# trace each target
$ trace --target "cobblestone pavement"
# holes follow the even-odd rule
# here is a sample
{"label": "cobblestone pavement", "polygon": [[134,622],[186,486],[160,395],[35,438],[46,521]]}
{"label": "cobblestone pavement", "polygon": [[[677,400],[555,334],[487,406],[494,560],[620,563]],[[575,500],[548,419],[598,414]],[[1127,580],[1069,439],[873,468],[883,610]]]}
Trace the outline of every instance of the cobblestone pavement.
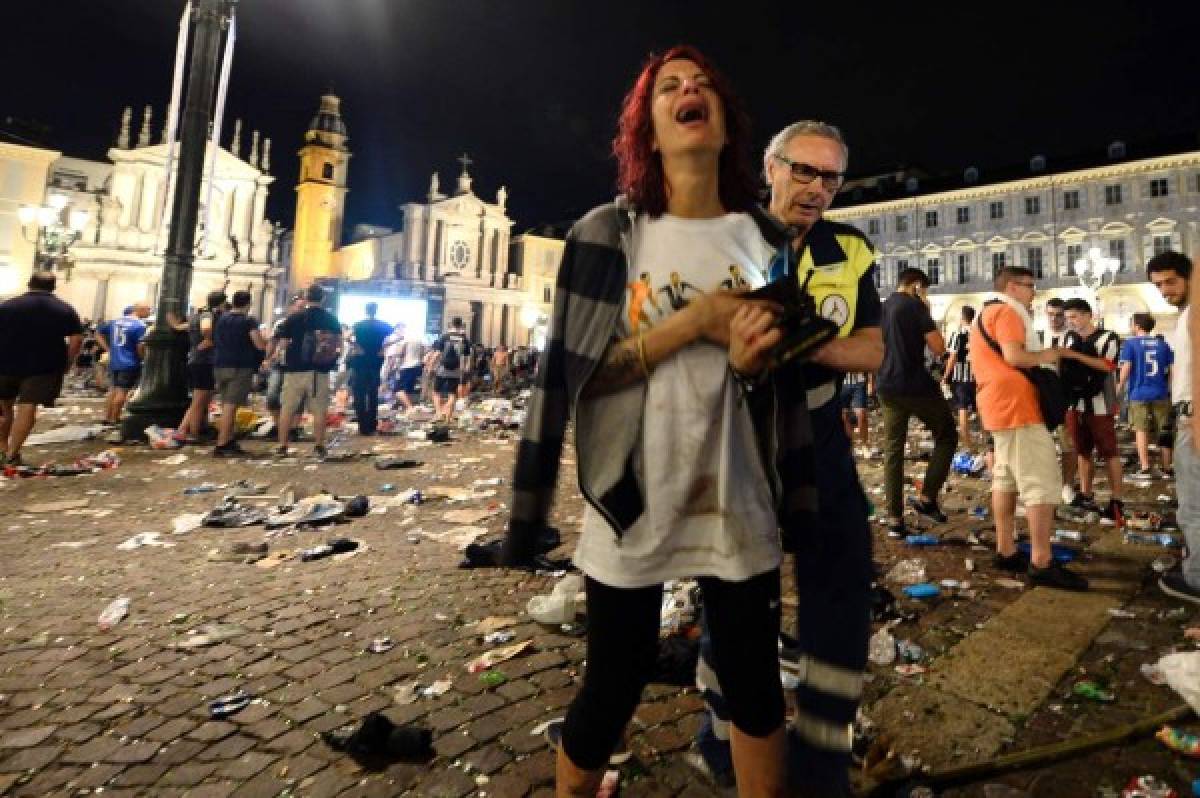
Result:
{"label": "cobblestone pavement", "polygon": [[[489,500],[451,505],[436,501],[417,507],[412,523],[399,508],[324,530],[311,530],[271,541],[271,550],[303,548],[340,534],[362,541],[366,549],[345,560],[289,561],[270,569],[206,559],[211,548],[237,541],[262,541],[262,527],[170,534],[174,515],[208,510],[222,494],[183,495],[184,488],[205,480],[224,483],[243,478],[270,484],[272,492],[288,482],[300,496],[318,492],[379,494],[383,482],[401,489],[439,484],[468,485],[475,479],[511,475],[513,441],[488,442],[486,435],[407,453],[427,463],[421,470],[376,471],[368,461],[323,465],[217,461],[194,449],[180,466],[155,463],[172,453],[124,447],[120,468],[84,477],[11,480],[0,493],[0,527],[10,545],[0,567],[0,794],[31,796],[79,794],[189,796],[359,795],[502,796],[549,795],[554,761],[544,739],[529,732],[542,721],[560,716],[573,694],[584,651],[583,640],[525,620],[511,630],[532,649],[497,668],[507,681],[489,688],[464,665],[487,649],[471,624],[488,616],[521,615],[530,596],[550,590],[555,578],[497,569],[461,570],[456,547],[432,541],[408,542],[413,531],[451,528],[439,518],[448,510],[509,500],[505,485]],[[674,794],[690,779],[678,757],[656,767],[657,754],[686,748],[698,722],[699,701],[692,690],[651,688],[638,716],[634,750],[654,774],[628,769],[633,794]],[[317,736],[376,709],[396,721],[425,724],[435,732],[436,759],[368,773],[328,747]],[[210,648],[174,649],[190,631],[210,621],[238,625],[245,632]],[[242,688],[263,699],[224,721],[209,720],[208,702]],[[395,686],[451,679],[450,692],[405,705],[395,702]],[[118,595],[132,599],[129,617],[106,633],[97,628],[97,614]],[[61,463],[104,447],[91,443],[28,450]],[[581,499],[565,489],[555,512],[568,542]],[[117,545],[138,532],[158,532],[174,546],[118,550]],[[29,505],[88,498],[88,508],[54,513],[23,513]],[[386,635],[397,645],[383,655],[363,652],[371,640]],[[563,485],[574,485],[573,458],[568,451]],[[188,479],[170,478],[187,467],[206,472]],[[504,527],[502,513],[486,522],[496,534]]]}
{"label": "cobblestone pavement", "polygon": [[[415,508],[396,507],[329,529],[304,531],[270,540],[271,551],[301,549],[340,535],[360,540],[365,547],[350,558],[284,562],[273,568],[207,559],[213,547],[264,540],[262,527],[170,534],[173,517],[211,509],[222,492],[185,496],[188,485],[244,479],[269,484],[271,494],[288,484],[301,496],[317,493],[392,495],[409,487],[460,486],[511,473],[514,442],[484,433],[403,453],[426,462],[419,470],[376,471],[369,460],[342,463],[219,461],[195,448],[180,465],[156,462],[174,454],[127,446],[118,469],[80,477],[12,480],[0,486],[0,527],[8,544],[0,565],[0,794],[22,796],[62,795],[247,796],[303,795],[550,796],[553,754],[533,728],[561,714],[575,691],[585,650],[581,637],[531,622],[522,612],[530,596],[551,590],[555,577],[492,569],[460,569],[457,547],[412,535],[451,529],[443,513],[509,499],[506,484],[494,496],[462,503],[431,502]],[[900,558],[920,555],[934,578],[971,579],[977,593],[923,604],[900,601],[919,616],[895,630],[936,658],[1010,604],[1021,592],[989,586],[985,553],[948,545],[918,552],[878,534],[876,559],[883,574]],[[700,721],[701,704],[694,690],[653,686],[637,714],[630,739],[636,762],[622,770],[623,796],[710,795],[681,757]],[[318,736],[377,709],[398,723],[421,723],[434,731],[435,759],[368,772],[325,745]],[[488,648],[472,624],[489,616],[516,616],[515,642],[532,641],[530,651],[495,668],[506,680],[490,687],[464,666]],[[986,483],[954,478],[945,504],[952,517],[945,535],[985,534],[989,522],[971,519],[965,511],[985,497]],[[554,520],[565,536],[556,557],[570,554],[582,505],[575,486],[574,454],[567,448]],[[242,633],[209,648],[177,648],[190,631],[212,622],[237,625]],[[261,700],[225,720],[210,720],[208,702],[242,688]],[[32,448],[27,459],[65,462],[105,447],[99,442]],[[905,680],[891,669],[872,667],[866,697],[868,706]],[[131,598],[130,616],[108,632],[99,629],[97,614],[118,595]],[[442,695],[399,704],[396,687],[445,680],[453,685]],[[157,532],[173,546],[119,550],[116,545],[140,532]],[[33,505],[87,498],[86,508],[27,513]],[[351,439],[351,447],[404,447],[402,438]],[[862,464],[867,491],[877,502],[878,461]],[[396,646],[382,655],[364,651],[374,638],[387,636]],[[479,524],[498,537],[506,517],[502,511]],[[975,574],[965,569],[965,556],[978,561]],[[178,479],[180,469],[204,470]]]}

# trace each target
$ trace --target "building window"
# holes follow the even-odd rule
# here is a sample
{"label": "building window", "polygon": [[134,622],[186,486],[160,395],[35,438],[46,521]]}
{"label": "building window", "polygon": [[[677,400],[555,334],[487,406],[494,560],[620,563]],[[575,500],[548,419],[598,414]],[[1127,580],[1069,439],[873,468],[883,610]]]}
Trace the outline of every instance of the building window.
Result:
{"label": "building window", "polygon": [[881,288],[882,278],[882,267],[878,265],[874,271],[874,281],[877,289]]}
{"label": "building window", "polygon": [[956,213],[956,219],[958,224],[967,224],[970,220],[970,207],[958,207]]}
{"label": "building window", "polygon": [[1157,178],[1150,181],[1149,187],[1151,197],[1166,197],[1169,193],[1169,184],[1167,178]]}
{"label": "building window", "polygon": [[925,224],[926,228],[934,228],[938,226],[938,215],[937,211],[927,211],[925,214]]}
{"label": "building window", "polygon": [[1119,266],[1118,272],[1125,272],[1127,268],[1125,241],[1122,239],[1109,240],[1109,256],[1118,260]]}
{"label": "building window", "polygon": [[327,180],[334,180],[334,169],[332,163],[324,163],[322,166],[322,179]]}
{"label": "building window", "polygon": [[907,232],[908,228],[908,220],[907,216],[896,216],[895,221],[895,228],[896,232]]}
{"label": "building window", "polygon": [[870,219],[868,222],[868,235],[877,236],[880,234],[880,223],[878,219]]}
{"label": "building window", "polygon": [[1006,253],[1002,252],[992,252],[992,276],[995,277],[1006,265]]}
{"label": "building window", "polygon": [[1025,211],[1026,215],[1036,215],[1040,214],[1040,197],[1025,197]]}
{"label": "building window", "polygon": [[991,220],[1000,220],[1004,218],[1004,203],[1001,201],[994,201],[989,204],[989,215]]}
{"label": "building window", "polygon": [[1105,204],[1110,206],[1114,205],[1118,205],[1122,203],[1122,196],[1121,185],[1118,184],[1105,186]]}
{"label": "building window", "polygon": [[1171,250],[1173,242],[1171,234],[1155,234],[1152,239],[1152,245],[1153,255],[1157,255],[1163,252]]}
{"label": "building window", "polygon": [[1066,261],[1064,273],[1068,276],[1073,276],[1076,274],[1075,269],[1075,263],[1083,257],[1083,244],[1069,244],[1066,249]]}
{"label": "building window", "polygon": [[899,259],[896,263],[896,277],[898,281],[899,273],[908,268],[909,264],[907,259]]}
{"label": "building window", "polygon": [[1026,268],[1032,271],[1035,277],[1039,279],[1043,278],[1043,266],[1042,249],[1039,247],[1031,247],[1026,250]]}
{"label": "building window", "polygon": [[1071,190],[1063,192],[1063,206],[1064,210],[1077,210],[1080,206],[1079,190]]}
{"label": "building window", "polygon": [[543,289],[543,299],[544,303],[548,304],[552,302],[552,289],[549,285],[545,285]]}
{"label": "building window", "polygon": [[962,284],[967,284],[969,272],[969,255],[960,253],[957,257],[957,283]]}
{"label": "building window", "polygon": [[941,282],[940,277],[940,258],[929,258],[926,262],[927,271],[932,285],[937,285]]}

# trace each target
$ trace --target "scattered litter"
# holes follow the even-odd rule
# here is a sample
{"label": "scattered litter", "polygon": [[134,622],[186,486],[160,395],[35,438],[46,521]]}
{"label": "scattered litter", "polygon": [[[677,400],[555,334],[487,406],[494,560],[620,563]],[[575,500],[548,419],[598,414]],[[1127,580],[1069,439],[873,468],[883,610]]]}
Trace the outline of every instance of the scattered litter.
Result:
{"label": "scattered litter", "polygon": [[1085,680],[1075,683],[1072,689],[1072,694],[1079,697],[1103,703],[1110,703],[1115,701],[1116,697],[1113,691],[1105,689],[1094,681]]}
{"label": "scattered litter", "polygon": [[434,682],[427,687],[421,688],[420,692],[423,697],[435,697],[440,696],[446,693],[452,688],[453,684],[452,680],[440,680]]}
{"label": "scattered litter", "polygon": [[422,467],[425,464],[421,461],[396,457],[377,457],[374,462],[374,467],[379,470],[410,469]]}
{"label": "scattered litter", "polygon": [[330,748],[347,754],[357,761],[400,760],[413,760],[427,758],[432,755],[432,731],[423,727],[397,725],[377,710],[368,714],[357,724],[322,733],[321,738]]}
{"label": "scattered litter", "polygon": [[938,545],[942,542],[936,535],[926,534],[908,535],[904,540],[906,544],[912,546],[933,546]]}
{"label": "scattered litter", "polygon": [[498,514],[503,510],[503,504],[493,503],[484,508],[450,510],[443,514],[442,520],[450,523],[472,525]]}
{"label": "scattered litter", "polygon": [[484,527],[472,526],[459,526],[444,530],[424,530],[424,536],[438,542],[452,545],[461,550],[465,549],[468,545],[480,537],[488,533],[488,529]]}
{"label": "scattered litter", "polygon": [[896,673],[902,676],[914,676],[924,674],[927,670],[924,666],[917,664],[902,664],[894,667]]}
{"label": "scattered litter", "polygon": [[1195,711],[1200,710],[1200,650],[1189,652],[1178,652],[1166,655],[1159,659],[1157,666],[1169,686],[1185,700]]}
{"label": "scattered litter", "polygon": [[189,649],[205,647],[225,641],[241,635],[245,633],[245,629],[239,625],[224,623],[207,623],[189,633],[187,638],[177,643],[172,647],[180,649]]}
{"label": "scattered litter", "polygon": [[175,430],[161,427],[157,425],[153,425],[144,429],[144,433],[148,440],[151,449],[159,450],[176,449],[181,447],[182,443],[174,437]]}
{"label": "scattered litter", "polygon": [[1200,736],[1186,731],[1169,726],[1163,726],[1155,735],[1156,739],[1165,745],[1168,749],[1192,758],[1200,758]]}
{"label": "scattered litter", "polygon": [[887,580],[900,584],[911,585],[924,582],[926,578],[926,570],[924,561],[920,559],[906,559],[898,562],[887,574]]}
{"label": "scattered litter", "polygon": [[938,585],[926,582],[907,586],[902,591],[909,597],[915,599],[923,599],[936,597],[940,595],[940,589]]}
{"label": "scattered litter", "polygon": [[[527,613],[537,622],[552,625],[567,623],[574,620],[576,613],[576,595],[582,588],[582,576],[572,575],[559,580],[550,594],[531,597],[526,608]],[[670,599],[671,595],[667,592],[664,599]]]}
{"label": "scattered litter", "polygon": [[400,705],[406,705],[414,703],[418,697],[419,684],[415,682],[405,685],[395,687],[393,693],[394,702]]}
{"label": "scattered litter", "polygon": [[188,487],[183,490],[184,495],[196,495],[206,493],[214,492],[220,489],[223,486],[210,482],[205,482],[198,485]]}
{"label": "scattered litter", "polygon": [[180,465],[188,460],[188,455],[182,453],[178,453],[164,458],[154,460],[153,463],[164,465]]}
{"label": "scattered litter", "polygon": [[322,559],[337,554],[354,551],[360,547],[359,542],[345,538],[336,538],[324,544],[301,551],[300,559],[305,562]]}
{"label": "scattered litter", "polygon": [[1137,617],[1136,613],[1132,611],[1120,608],[1109,608],[1108,613],[1111,617],[1121,619],[1133,619]]}
{"label": "scattered litter", "polygon": [[479,621],[475,624],[476,632],[485,636],[492,633],[518,624],[518,619],[514,617],[508,617],[490,616]]}
{"label": "scattered litter", "polygon": [[1062,529],[1055,529],[1053,537],[1057,540],[1064,540],[1074,542],[1081,542],[1083,539],[1083,534],[1080,530]]}
{"label": "scattered litter", "polygon": [[251,703],[253,696],[245,691],[240,690],[232,694],[218,698],[209,704],[209,714],[212,719],[223,719],[239,712]]}
{"label": "scattered litter", "polygon": [[890,666],[895,661],[897,652],[895,639],[886,625],[872,635],[869,642],[869,651],[868,658],[871,663],[883,667]]}
{"label": "scattered litter", "polygon": [[480,680],[486,687],[495,687],[505,683],[508,678],[501,672],[493,670],[488,670],[480,674]]}
{"label": "scattered litter", "polygon": [[177,544],[160,540],[160,534],[156,532],[138,533],[116,546],[117,550],[132,550],[144,547],[152,546],[159,547],[172,547]]}
{"label": "scattered litter", "polygon": [[484,635],[483,640],[484,644],[502,644],[510,642],[515,638],[515,633],[508,631],[497,631]]}
{"label": "scattered litter", "polygon": [[1005,577],[1000,577],[993,580],[993,583],[998,586],[1008,589],[1023,590],[1025,586],[1021,581]]}
{"label": "scattered litter", "polygon": [[505,662],[519,655],[532,645],[532,641],[525,641],[510,646],[494,649],[479,656],[467,664],[466,669],[471,673],[477,673],[491,668],[498,664]]}
{"label": "scattered litter", "polygon": [[366,652],[377,654],[385,653],[395,647],[395,643],[387,636],[373,639],[370,644],[366,647]]}
{"label": "scattered litter", "polygon": [[184,534],[200,527],[205,517],[206,513],[192,513],[177,515],[172,521],[172,530],[173,534]]}
{"label": "scattered litter", "polygon": [[33,446],[79,442],[94,439],[104,434],[105,428],[100,425],[68,425],[54,429],[29,435],[25,441],[25,445]]}
{"label": "scattered litter", "polygon": [[110,603],[101,613],[98,618],[98,622],[99,626],[102,631],[108,631],[127,616],[131,603],[131,599],[127,597],[119,597]]}
{"label": "scattered litter", "polygon": [[56,548],[77,549],[93,545],[99,542],[99,538],[93,537],[78,541],[71,541],[55,543],[50,545],[51,548]]}

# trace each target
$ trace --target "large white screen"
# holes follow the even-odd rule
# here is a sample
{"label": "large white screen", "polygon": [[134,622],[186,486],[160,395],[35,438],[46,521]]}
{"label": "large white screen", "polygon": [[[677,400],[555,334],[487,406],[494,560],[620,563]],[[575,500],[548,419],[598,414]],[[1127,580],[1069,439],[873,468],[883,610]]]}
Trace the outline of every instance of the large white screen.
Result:
{"label": "large white screen", "polygon": [[365,305],[370,302],[375,302],[378,306],[377,318],[394,326],[403,324],[409,334],[415,333],[424,337],[426,328],[427,300],[386,296],[353,295],[339,294],[337,314],[340,322],[352,326],[357,322],[366,318]]}

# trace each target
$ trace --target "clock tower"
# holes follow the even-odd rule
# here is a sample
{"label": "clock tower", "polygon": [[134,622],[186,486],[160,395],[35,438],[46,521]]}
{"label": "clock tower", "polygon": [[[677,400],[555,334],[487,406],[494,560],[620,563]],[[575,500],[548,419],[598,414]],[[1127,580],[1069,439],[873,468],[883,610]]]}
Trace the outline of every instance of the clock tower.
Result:
{"label": "clock tower", "polygon": [[294,229],[294,240],[289,284],[292,290],[302,290],[319,277],[337,277],[333,252],[341,246],[341,235],[350,153],[346,146],[347,129],[340,113],[340,99],[330,92],[321,97],[320,106],[305,135],[303,148],[299,151],[300,168]]}

